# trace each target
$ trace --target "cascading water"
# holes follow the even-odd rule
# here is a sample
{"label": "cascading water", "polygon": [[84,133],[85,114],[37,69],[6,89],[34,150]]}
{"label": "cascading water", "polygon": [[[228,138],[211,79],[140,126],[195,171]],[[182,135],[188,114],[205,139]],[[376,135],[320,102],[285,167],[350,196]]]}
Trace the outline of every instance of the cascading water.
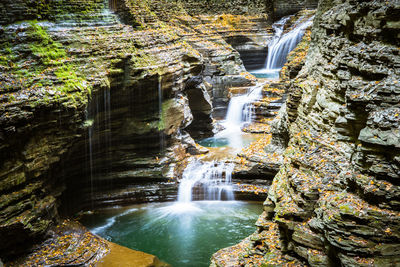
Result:
{"label": "cascading water", "polygon": [[264,84],[258,84],[250,89],[249,93],[233,97],[231,99],[229,103],[227,114],[225,121],[223,125],[228,129],[235,128],[239,128],[245,123],[251,123],[252,119],[251,112],[252,107],[252,103],[257,100],[261,97],[262,91]]}
{"label": "cascading water", "polygon": [[207,162],[203,162],[199,160],[191,161],[183,173],[183,176],[178,189],[178,203],[189,203],[194,199],[193,192],[195,188],[200,189],[201,198],[205,200],[234,200],[233,190],[231,180],[232,173],[234,166],[232,163],[218,162],[213,161]]}
{"label": "cascading water", "polygon": [[[239,201],[192,201],[196,200],[234,200],[232,180],[233,163],[210,161],[204,161],[193,159],[186,168],[181,179],[178,191],[178,199],[174,204],[164,203],[151,204],[146,206],[139,205],[132,209],[115,214],[107,215],[101,224],[92,226],[92,231],[114,242],[147,252],[155,254],[176,266],[209,266],[210,255],[222,247],[230,246],[238,242],[255,230],[253,228],[243,229],[252,225],[261,211],[259,210],[253,213],[244,212],[244,204]],[[215,136],[229,139],[229,146],[236,148],[242,148],[242,125],[252,122],[253,111],[254,107],[253,103],[262,97],[263,83],[250,88],[247,94],[233,97],[230,101],[226,118],[223,125],[226,129]],[[287,34],[282,34],[287,17],[275,25],[276,38],[271,42],[265,69],[280,69],[286,60],[287,53],[295,47],[311,21],[301,24]],[[162,117],[162,88],[160,79],[158,90],[158,104],[160,117]],[[222,238],[238,238],[221,242]],[[160,135],[160,144],[163,145],[163,136]],[[92,134],[89,132],[90,144]],[[163,147],[159,147],[162,152]]]}
{"label": "cascading water", "polygon": [[90,183],[90,194],[91,208],[93,208],[93,185],[94,181],[93,172],[93,146],[92,141],[93,129],[90,125],[90,127],[88,127],[88,133],[89,151],[89,157]]}
{"label": "cascading water", "polygon": [[281,69],[285,63],[289,52],[293,50],[301,40],[304,34],[306,29],[312,24],[312,18],[301,24],[289,32],[283,35],[279,38],[274,39],[269,46],[269,52],[268,54],[265,68],[268,70]]}
{"label": "cascading water", "polygon": [[312,24],[313,17],[302,23],[297,23],[305,18],[301,18],[293,25],[297,25],[293,29],[283,35],[285,23],[292,17],[290,16],[283,18],[277,22],[273,24],[273,28],[275,32],[274,37],[268,46],[268,53],[264,68],[253,72],[257,76],[261,78],[279,78],[279,72],[286,62],[287,56],[297,45],[301,40],[304,34],[306,29]]}
{"label": "cascading water", "polygon": [[244,124],[248,124],[252,122],[252,116],[254,107],[253,102],[261,98],[263,89],[264,83],[255,86],[250,89],[249,93],[233,97],[231,99],[229,103],[228,109],[225,121],[221,124],[226,128],[215,136],[217,138],[227,138],[229,146],[234,148],[239,149],[243,147],[243,141],[241,135],[242,132],[241,129]]}

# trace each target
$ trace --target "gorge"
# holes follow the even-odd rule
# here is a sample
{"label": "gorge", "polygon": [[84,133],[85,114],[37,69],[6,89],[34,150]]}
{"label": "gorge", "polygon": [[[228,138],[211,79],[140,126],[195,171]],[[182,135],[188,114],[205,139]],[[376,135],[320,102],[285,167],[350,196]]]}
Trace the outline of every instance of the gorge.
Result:
{"label": "gorge", "polygon": [[400,99],[399,70],[400,2],[377,0],[233,0],[153,0],[54,0],[5,0],[0,3],[1,172],[0,178],[0,265],[13,266],[315,266],[400,266],[399,186],[397,179],[400,175]]}

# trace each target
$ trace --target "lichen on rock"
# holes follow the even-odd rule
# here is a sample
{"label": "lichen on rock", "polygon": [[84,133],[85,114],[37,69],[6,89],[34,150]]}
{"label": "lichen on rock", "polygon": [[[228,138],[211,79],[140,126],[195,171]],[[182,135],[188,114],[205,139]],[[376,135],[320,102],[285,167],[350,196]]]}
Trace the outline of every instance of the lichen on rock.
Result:
{"label": "lichen on rock", "polygon": [[[399,28],[388,22],[393,20],[393,14],[399,11],[399,3],[383,1],[356,2],[343,0],[333,1],[325,0],[320,2],[312,30],[310,47],[304,66],[289,85],[289,94],[286,106],[289,140],[282,165],[271,186],[265,206],[265,212],[259,217],[257,236],[266,233],[267,237],[257,238],[247,243],[238,254],[238,266],[280,265],[289,266],[386,266],[399,264],[398,243],[399,213],[396,193],[398,189],[396,180],[399,176],[398,123],[398,67],[399,54],[397,49]],[[275,225],[279,246],[271,247],[273,243],[266,238],[273,235],[270,225]],[[223,250],[213,257],[216,264],[221,264]]]}

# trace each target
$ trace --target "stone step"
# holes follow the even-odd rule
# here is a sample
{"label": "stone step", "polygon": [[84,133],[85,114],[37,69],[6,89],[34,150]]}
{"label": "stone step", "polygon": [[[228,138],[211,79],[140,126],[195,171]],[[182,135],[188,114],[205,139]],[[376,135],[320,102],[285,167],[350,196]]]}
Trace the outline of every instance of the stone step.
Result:
{"label": "stone step", "polygon": [[228,97],[230,98],[236,96],[245,94],[249,92],[249,89],[252,87],[232,87],[228,89]]}

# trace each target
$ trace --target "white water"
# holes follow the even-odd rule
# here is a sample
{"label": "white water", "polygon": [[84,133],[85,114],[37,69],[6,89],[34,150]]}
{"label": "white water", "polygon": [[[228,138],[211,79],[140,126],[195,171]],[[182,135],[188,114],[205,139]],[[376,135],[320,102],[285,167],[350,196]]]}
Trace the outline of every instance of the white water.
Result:
{"label": "white water", "polygon": [[312,24],[312,19],[302,23],[298,26],[289,32],[283,35],[279,38],[273,40],[269,47],[269,51],[266,63],[266,70],[278,69],[282,68],[286,62],[287,56],[297,45],[301,40],[304,34],[306,29]]}
{"label": "white water", "polygon": [[[241,128],[246,124],[250,124],[252,121],[252,114],[254,114],[254,102],[262,97],[262,89],[265,84],[259,84],[250,89],[249,93],[243,95],[232,97],[229,103],[226,119],[222,124],[226,129],[215,135],[216,138],[228,138],[229,146],[238,149],[243,147],[242,133]],[[274,24],[273,26],[275,33],[274,38],[269,45],[269,51],[266,63],[264,69],[252,73],[268,74],[274,78],[279,77],[279,72],[285,63],[288,53],[294,49],[301,40],[307,27],[311,26],[312,18],[304,22],[299,24],[292,30],[283,35],[285,23],[291,18],[291,16],[283,18]]]}
{"label": "white water", "polygon": [[244,125],[252,122],[252,116],[254,108],[253,102],[261,98],[262,94],[262,90],[265,83],[259,84],[251,88],[250,89],[249,93],[233,97],[231,99],[229,103],[226,118],[222,124],[225,129],[214,136],[217,138],[227,138],[229,142],[229,146],[234,148],[239,149],[243,147],[242,133],[241,129]]}
{"label": "white water", "polygon": [[264,68],[260,70],[255,71],[252,73],[259,74],[270,74],[275,78],[279,78],[279,72],[280,70],[286,62],[287,56],[297,45],[301,40],[304,34],[306,29],[311,26],[313,17],[304,22],[299,24],[293,29],[287,33],[283,34],[285,24],[290,18],[291,16],[283,18],[277,22],[272,26],[275,32],[274,37],[268,46],[268,53]]}
{"label": "white water", "polygon": [[[208,162],[203,162],[199,160],[194,160],[185,168],[178,190],[178,201],[173,205],[163,209],[163,215],[179,213],[198,212],[202,210],[192,203],[194,191],[198,191],[198,194],[203,194],[202,200],[234,200],[231,178],[234,165],[229,163],[212,161]],[[242,148],[243,144],[241,135],[242,133],[241,129],[244,124],[248,124],[252,122],[252,116],[254,107],[253,103],[262,97],[263,83],[252,87],[247,94],[232,97],[229,103],[226,119],[222,124],[226,129],[215,135],[216,138],[228,138],[230,147],[237,148]],[[279,71],[285,62],[288,53],[294,49],[304,34],[306,28],[311,25],[311,19],[295,28],[286,34],[282,35],[285,23],[291,17],[286,17],[274,24],[275,36],[269,47],[269,53],[266,64],[266,71]]]}
{"label": "white water", "polygon": [[203,195],[202,199],[207,200],[234,200],[233,190],[231,181],[232,173],[234,166],[232,163],[218,162],[213,161],[207,162],[203,162],[199,160],[195,160],[190,162],[184,171],[183,176],[178,189],[178,203],[190,203],[193,199],[193,192],[195,187],[202,190],[199,192]]}
{"label": "white water", "polygon": [[[184,171],[178,189],[178,200],[172,205],[164,207],[157,211],[160,218],[168,217],[182,214],[199,213],[204,211],[192,200],[197,199],[212,201],[219,201],[223,200],[234,201],[234,196],[232,182],[231,180],[234,167],[234,164],[230,163],[210,161],[205,162],[194,159],[188,165]],[[197,197],[193,197],[195,193]]]}
{"label": "white water", "polygon": [[100,226],[91,229],[91,232],[95,234],[98,234],[110,228],[116,223],[117,219],[124,216],[137,211],[139,210],[137,208],[133,208],[126,211],[115,216],[113,216],[107,219],[106,223]]}

